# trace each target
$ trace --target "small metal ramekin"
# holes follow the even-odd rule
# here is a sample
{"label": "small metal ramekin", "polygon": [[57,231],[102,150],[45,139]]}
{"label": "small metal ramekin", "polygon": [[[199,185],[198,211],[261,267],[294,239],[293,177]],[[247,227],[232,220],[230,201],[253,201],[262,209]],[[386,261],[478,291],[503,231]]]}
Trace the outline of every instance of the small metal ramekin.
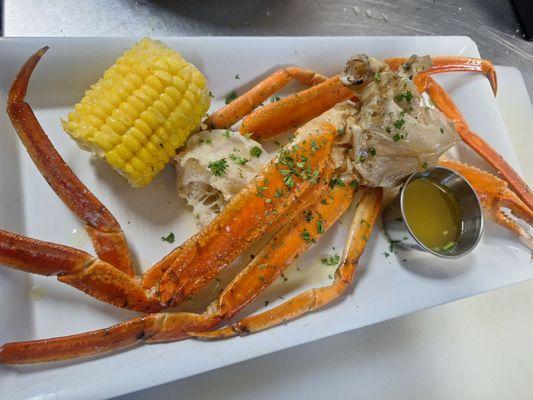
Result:
{"label": "small metal ramekin", "polygon": [[[457,173],[447,168],[437,166],[421,172],[415,173],[408,177],[395,199],[386,207],[382,217],[383,226],[386,234],[391,242],[405,249],[420,250],[445,258],[458,258],[472,251],[478,243],[482,235],[483,223],[483,214],[480,202],[474,190],[467,180]],[[404,213],[404,189],[410,182],[422,178],[430,179],[439,183],[448,189],[454,196],[459,207],[461,220],[461,229],[457,244],[448,250],[437,251],[426,246],[416,237],[410,228]]]}

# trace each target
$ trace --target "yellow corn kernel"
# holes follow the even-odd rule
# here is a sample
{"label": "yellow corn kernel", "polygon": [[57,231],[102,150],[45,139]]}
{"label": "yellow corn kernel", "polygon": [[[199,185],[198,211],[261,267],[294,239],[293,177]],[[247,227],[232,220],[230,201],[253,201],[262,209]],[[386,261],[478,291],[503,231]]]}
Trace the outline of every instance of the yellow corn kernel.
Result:
{"label": "yellow corn kernel", "polygon": [[183,59],[181,55],[160,42],[146,38],[142,40],[116,60],[115,64],[105,71],[102,78],[88,89],[81,100],[63,123],[64,130],[83,148],[88,148],[104,159],[135,187],[141,187],[149,183],[164,167],[175,154],[177,148],[184,144],[190,134],[198,127],[210,104],[206,79],[194,66]]}

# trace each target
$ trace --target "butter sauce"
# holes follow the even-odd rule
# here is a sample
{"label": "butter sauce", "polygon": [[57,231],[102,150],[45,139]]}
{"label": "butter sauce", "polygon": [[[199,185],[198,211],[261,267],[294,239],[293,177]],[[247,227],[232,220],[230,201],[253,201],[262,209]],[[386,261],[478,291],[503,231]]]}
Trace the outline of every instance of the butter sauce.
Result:
{"label": "butter sauce", "polygon": [[452,249],[458,241],[461,231],[461,213],[454,195],[445,187],[434,180],[421,178],[408,183],[404,189],[403,200],[404,217],[406,222],[414,236],[425,246],[435,251],[440,252]]}

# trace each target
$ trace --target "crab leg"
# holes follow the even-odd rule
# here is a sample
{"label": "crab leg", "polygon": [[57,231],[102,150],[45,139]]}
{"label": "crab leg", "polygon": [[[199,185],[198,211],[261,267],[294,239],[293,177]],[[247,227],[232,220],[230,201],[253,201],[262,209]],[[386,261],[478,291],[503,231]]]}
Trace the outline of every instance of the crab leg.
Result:
{"label": "crab leg", "polygon": [[[328,110],[338,103],[350,99],[355,94],[340,81],[339,76],[334,76],[314,86],[276,102],[268,104],[252,113],[244,119],[239,131],[244,134],[250,133],[255,138],[269,139],[288,130],[296,128]],[[320,77],[315,77],[315,81],[319,81]]]}
{"label": "crab leg", "polygon": [[[197,332],[210,330],[220,323],[232,317],[263,292],[276,279],[319,237],[328,230],[337,219],[345,212],[353,197],[353,189],[348,186],[339,187],[329,190],[324,190],[324,183],[316,191],[297,207],[296,217],[277,232],[265,245],[252,261],[235,278],[224,290],[216,301],[212,303],[203,314],[177,313],[168,313],[161,330],[147,341],[152,342],[169,341],[188,337],[190,332]],[[326,204],[322,203],[321,198],[327,199]]]}
{"label": "crab leg", "polygon": [[339,298],[351,284],[355,276],[358,261],[370,236],[374,224],[380,213],[382,198],[382,189],[378,188],[372,189],[365,188],[360,202],[355,213],[341,262],[335,273],[334,280],[331,285],[306,291],[279,305],[265,312],[248,317],[230,326],[208,332],[198,332],[193,335],[203,339],[220,339],[257,332],[281,324],[322,307]]}
{"label": "crab leg", "polygon": [[505,215],[501,208],[507,208],[516,217],[521,219],[529,225],[533,225],[533,210],[521,201],[513,191],[509,190],[506,182],[487,172],[460,162],[451,160],[439,160],[439,165],[449,168],[456,171],[468,180],[475,190],[486,212],[494,221],[518,235],[526,244],[531,249],[533,249],[533,236],[515,221]]}
{"label": "crab leg", "polygon": [[99,257],[130,276],[134,275],[129,252],[124,234],[119,224],[110,212],[76,176],[57,151],[42,128],[28,103],[24,101],[30,77],[39,60],[49,47],[44,47],[28,59],[19,72],[11,88],[8,98],[7,112],[16,130],[28,153],[43,176],[50,186],[68,208],[83,222]]}
{"label": "crab leg", "polygon": [[[0,262],[15,268],[44,275],[58,275],[58,279],[85,292],[94,297],[117,306],[144,312],[152,312],[160,310],[170,302],[178,303],[196,291],[228,265],[247,247],[259,237],[273,229],[279,217],[291,212],[291,207],[312,186],[312,180],[321,176],[330,154],[332,143],[336,133],[333,126],[326,124],[323,131],[304,134],[292,147],[287,148],[258,175],[255,180],[236,196],[218,217],[198,234],[173,251],[144,275],[141,287],[137,280],[118,270],[105,261],[94,258],[84,252],[68,247],[40,241],[0,230]],[[300,158],[308,154],[305,162]]]}
{"label": "crab leg", "polygon": [[32,239],[13,233],[0,230],[0,263],[22,271],[48,276],[56,276],[59,281],[70,285],[102,301],[121,307],[142,312],[155,312],[162,308],[157,300],[149,298],[146,293],[135,279],[106,262],[96,258],[85,252],[68,246]]}
{"label": "crab leg", "polygon": [[[328,188],[331,168],[329,173],[322,178],[320,183],[316,185],[301,198],[295,206],[294,217],[271,238],[248,266],[240,272],[230,284],[203,314],[176,312],[167,312],[139,318],[104,329],[85,333],[57,338],[7,344],[0,348],[0,363],[11,364],[20,364],[61,360],[102,353],[125,348],[142,341],[153,342],[171,341],[183,339],[189,336],[188,332],[192,331],[197,332],[211,329],[222,321],[230,318],[254,299],[277,278],[282,274],[285,269],[340,217],[351,203],[354,189],[347,185]],[[328,201],[322,202],[322,197]]]}
{"label": "crab leg", "polygon": [[[418,74],[415,80],[421,94],[425,89],[427,77],[432,74],[450,72],[482,72],[489,80],[493,91],[496,96],[497,90],[497,76],[493,64],[489,61],[483,59],[454,56],[438,56],[434,57],[431,57],[432,65],[427,71]],[[409,59],[406,58],[391,58],[384,61],[389,65],[392,70],[396,70]]]}
{"label": "crab leg", "polygon": [[311,70],[297,67],[288,67],[276,71],[245,93],[221,109],[211,115],[206,121],[209,128],[229,128],[251,112],[265,101],[272,95],[284,87],[292,80],[296,80],[307,86],[312,86],[318,82],[321,82],[324,77]]}
{"label": "crab leg", "polygon": [[145,337],[153,335],[162,321],[162,314],[152,314],[107,328],[71,336],[23,342],[9,343],[0,347],[0,364],[26,364],[64,360],[96,354],[101,354],[133,346]]}
{"label": "crab leg", "polygon": [[295,202],[311,186],[313,177],[308,174],[320,175],[329,158],[333,141],[336,134],[335,127],[329,124],[324,124],[321,130],[299,135],[293,144],[280,152],[276,158],[244,189],[233,198],[221,214],[216,217],[213,222],[145,273],[142,284],[145,289],[157,288],[162,305],[179,304],[212,279],[254,241],[273,228],[273,224],[283,215],[287,213]]}
{"label": "crab leg", "polygon": [[533,193],[527,184],[519,175],[494,148],[478,135],[471,131],[465,119],[444,89],[432,78],[428,76],[426,91],[431,98],[436,107],[455,123],[456,128],[463,141],[489,163],[504,179],[523,202],[531,209],[533,209]]}

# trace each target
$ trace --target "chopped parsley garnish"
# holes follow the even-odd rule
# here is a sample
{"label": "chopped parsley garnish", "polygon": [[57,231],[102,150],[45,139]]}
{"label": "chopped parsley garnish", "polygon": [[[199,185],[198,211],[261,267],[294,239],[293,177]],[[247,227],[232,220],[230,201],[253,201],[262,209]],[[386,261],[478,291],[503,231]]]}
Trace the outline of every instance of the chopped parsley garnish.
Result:
{"label": "chopped parsley garnish", "polygon": [[324,233],[323,221],[322,220],[318,220],[317,223],[317,232],[320,234]]}
{"label": "chopped parsley garnish", "polygon": [[390,127],[386,127],[385,129],[387,133],[391,133],[391,128]]}
{"label": "chopped parsley garnish", "polygon": [[283,190],[278,188],[279,189],[275,189],[275,192],[274,197],[276,198],[280,198],[282,197],[284,192]]}
{"label": "chopped parsley garnish", "polygon": [[452,248],[456,245],[456,242],[451,241],[449,242],[444,246],[443,245],[443,250],[448,250]]}
{"label": "chopped parsley garnish", "polygon": [[309,222],[312,220],[313,216],[311,211],[307,210],[308,211],[304,211],[305,219],[308,223]]}
{"label": "chopped parsley garnish", "polygon": [[427,169],[428,167],[427,161],[426,163],[425,161],[422,165],[423,170],[424,169]]}
{"label": "chopped parsley garnish", "polygon": [[229,104],[230,103],[238,97],[236,91],[231,91],[225,98],[225,104]]}
{"label": "chopped parsley garnish", "polygon": [[212,174],[216,176],[220,176],[225,175],[228,166],[227,162],[225,158],[216,161],[210,162],[207,167],[211,170]]}
{"label": "chopped parsley garnish", "polygon": [[171,232],[166,236],[161,237],[161,240],[170,243],[174,243],[175,239],[175,236],[173,232]]}
{"label": "chopped parsley garnish", "polygon": [[294,186],[294,181],[292,175],[288,175],[284,180],[285,185],[290,189],[292,189]]}
{"label": "chopped parsley garnish", "polygon": [[337,254],[333,255],[327,255],[327,256],[322,258],[321,261],[324,264],[330,266],[338,265],[338,264],[340,261],[340,256]]}
{"label": "chopped parsley garnish", "polygon": [[226,130],[223,134],[223,136],[228,137],[232,136],[231,135],[231,132],[228,130]]}
{"label": "chopped parsley garnish", "polygon": [[402,118],[397,120],[394,122],[394,127],[398,129],[400,129],[404,126],[405,122],[406,121]]}
{"label": "chopped parsley garnish", "polygon": [[291,190],[295,184],[295,177],[300,178],[308,182],[315,184],[319,182],[320,178],[320,173],[318,169],[314,170],[311,167],[309,158],[305,156],[301,156],[294,151],[298,149],[296,144],[289,149],[282,149],[278,156],[277,167],[279,172],[284,178],[285,185]]}
{"label": "chopped parsley garnish", "polygon": [[409,90],[404,93],[401,93],[396,96],[395,95],[395,100],[398,102],[405,100],[409,103],[411,102],[413,98],[413,94]]}
{"label": "chopped parsley garnish", "polygon": [[353,188],[358,188],[359,186],[359,185],[358,181],[354,180],[353,180],[350,182],[350,186]]}
{"label": "chopped parsley garnish", "polygon": [[275,97],[272,97],[270,101],[271,101],[271,103],[280,101],[281,99],[281,98],[277,96],[273,96]]}
{"label": "chopped parsley garnish", "polygon": [[317,151],[319,148],[315,140],[314,139],[311,141],[311,145],[312,151]]}
{"label": "chopped parsley garnish", "polygon": [[212,92],[210,90],[209,92],[209,97],[214,98],[214,96]]}
{"label": "chopped parsley garnish", "polygon": [[447,251],[451,250],[455,247],[457,243],[453,241],[451,241],[446,244],[446,245],[443,246],[442,250]]}
{"label": "chopped parsley garnish", "polygon": [[260,157],[262,153],[262,149],[256,145],[249,150],[249,152],[252,157],[256,157],[256,158]]}
{"label": "chopped parsley garnish", "polygon": [[440,128],[441,135],[442,134],[444,133],[444,129],[442,128]]}
{"label": "chopped parsley garnish", "polygon": [[309,242],[311,238],[310,232],[306,230],[304,230],[301,234],[302,239],[306,241],[307,242]]}
{"label": "chopped parsley garnish", "polygon": [[378,72],[374,74],[374,81],[377,82],[381,82],[381,77],[382,79],[381,72]]}
{"label": "chopped parsley garnish", "polygon": [[237,164],[241,165],[245,165],[246,163],[250,161],[250,160],[245,158],[239,157],[234,154],[232,154],[228,157]]}
{"label": "chopped parsley garnish", "polygon": [[397,134],[394,135],[393,138],[394,141],[397,142],[401,139],[403,138],[403,136],[397,133]]}
{"label": "chopped parsley garnish", "polygon": [[345,184],[343,180],[339,178],[332,178],[329,183],[329,185],[332,189],[336,186],[345,186]]}
{"label": "chopped parsley garnish", "polygon": [[401,241],[399,240],[390,240],[389,245],[389,249],[390,253],[394,253],[395,245],[399,243],[401,243]]}
{"label": "chopped parsley garnish", "polygon": [[375,156],[376,155],[376,151],[375,148],[371,147],[368,149],[368,153],[372,156]]}
{"label": "chopped parsley garnish", "polygon": [[236,80],[240,79],[240,75],[238,74],[236,74],[235,77]]}

